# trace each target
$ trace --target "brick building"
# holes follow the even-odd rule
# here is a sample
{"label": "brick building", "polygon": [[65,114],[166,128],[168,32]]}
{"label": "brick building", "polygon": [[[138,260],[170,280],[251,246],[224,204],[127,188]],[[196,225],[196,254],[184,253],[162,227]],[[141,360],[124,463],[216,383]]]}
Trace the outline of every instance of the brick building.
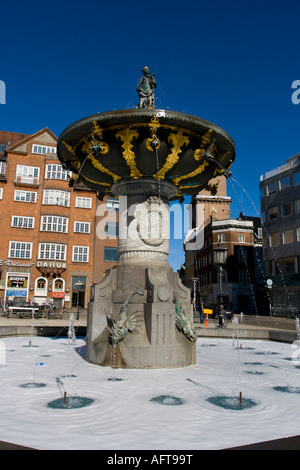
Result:
{"label": "brick building", "polygon": [[262,232],[260,218],[244,216],[242,213],[238,219],[230,219],[230,207],[231,199],[226,196],[226,181],[224,177],[218,189],[218,193],[214,196],[210,196],[203,192],[196,196],[193,202],[194,206],[204,211],[204,225],[198,228],[203,232],[203,237],[198,239],[204,246],[198,246],[195,237],[198,233],[191,230],[186,239],[186,243],[194,243],[194,250],[185,250],[185,284],[193,288],[193,280],[197,279],[197,302],[198,308],[201,300],[203,307],[212,307],[218,304],[220,274],[215,259],[216,254],[215,250],[220,246],[226,250],[226,257],[223,269],[222,279],[223,285],[223,299],[225,307],[233,309],[236,313],[241,312],[262,312],[266,310],[267,306],[264,266],[262,251]]}
{"label": "brick building", "polygon": [[[0,294],[2,305],[12,293],[15,304],[31,300],[41,304],[52,298],[55,304],[71,307],[86,307],[89,300],[90,285],[101,280],[105,271],[115,264],[117,254],[117,223],[113,217],[114,223],[108,223],[110,211],[114,214],[117,210],[117,201],[111,200],[99,201],[96,193],[88,189],[85,185],[76,182],[74,186],[70,185],[71,174],[63,169],[56,155],[57,137],[46,127],[33,135],[22,134],[0,131],[0,217],[1,225],[0,262]],[[99,224],[104,227],[104,237],[93,237]]]}

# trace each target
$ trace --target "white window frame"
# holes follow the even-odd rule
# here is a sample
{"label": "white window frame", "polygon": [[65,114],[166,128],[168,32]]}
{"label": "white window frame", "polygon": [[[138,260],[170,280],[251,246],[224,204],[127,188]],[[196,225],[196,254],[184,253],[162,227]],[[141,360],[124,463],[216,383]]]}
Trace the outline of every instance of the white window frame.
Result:
{"label": "white window frame", "polygon": [[4,199],[3,198],[3,188],[0,188],[0,200]]}
{"label": "white window frame", "polygon": [[90,197],[84,197],[78,196],[76,197],[75,206],[77,208],[82,208],[91,209],[92,207],[92,198]]}
{"label": "white window frame", "polygon": [[225,233],[222,233],[218,234],[218,243],[222,243],[225,242]]}
{"label": "white window frame", "polygon": [[239,243],[243,243],[244,244],[245,242],[245,238],[246,240],[245,234],[238,234],[238,237]]}
{"label": "white window frame", "polygon": [[47,215],[43,215],[42,217],[41,215],[41,220],[40,231],[51,232],[68,233],[68,221],[69,221],[68,217],[59,216],[53,215],[49,216]]}
{"label": "white window frame", "polygon": [[32,203],[36,203],[37,199],[37,192],[35,191],[29,191],[19,190],[15,190],[14,195],[14,201],[21,202]]}
{"label": "white window frame", "polygon": [[67,181],[68,180],[70,176],[70,172],[67,170],[63,169],[62,165],[60,164],[46,164],[45,173],[45,179],[54,179]]}
{"label": "white window frame", "polygon": [[18,164],[16,168],[16,175],[20,176],[33,177],[39,177],[40,173],[40,167],[36,167],[27,165],[20,165]]}
{"label": "white window frame", "polygon": [[107,198],[106,203],[106,209],[107,211],[111,211],[118,212],[119,210],[119,199]]}
{"label": "white window frame", "polygon": [[52,189],[44,189],[43,194],[43,205],[55,205],[67,207],[70,207],[70,192],[68,191]]}
{"label": "white window frame", "polygon": [[33,243],[31,242],[14,241],[10,241],[9,244],[9,252],[8,257],[10,258],[27,259],[31,259],[32,257],[32,247]]}
{"label": "white window frame", "polygon": [[1,175],[5,175],[6,171],[6,162],[4,161],[0,161],[0,173]]}
{"label": "white window frame", "polygon": [[45,146],[36,144],[32,144],[32,153],[35,154],[45,155],[47,153],[56,153],[56,147],[50,146]]}
{"label": "white window frame", "polygon": [[29,217],[12,215],[11,226],[12,227],[16,228],[29,229],[34,229],[35,221],[35,217]]}
{"label": "white window frame", "polygon": [[75,245],[77,246],[73,246],[72,255],[72,262],[77,262],[88,263],[89,261],[89,246],[79,246]]}
{"label": "white window frame", "polygon": [[67,245],[65,244],[61,244],[45,242],[41,242],[40,244],[39,242],[38,254],[38,258],[42,260],[62,261],[66,261],[67,251]]}
{"label": "white window frame", "polygon": [[[52,283],[52,291],[55,292],[64,292],[65,290],[65,280],[61,278],[55,278]],[[62,281],[62,288],[59,289],[55,288],[55,283],[58,281]]]}
{"label": "white window frame", "polygon": [[[40,276],[35,281],[35,288],[34,295],[37,296],[45,297],[47,296],[48,282],[47,278]],[[38,286],[38,282],[41,278],[44,282],[45,280],[45,287],[43,288],[39,288]]]}
{"label": "white window frame", "polygon": [[74,221],[74,233],[77,233],[90,234],[91,224],[90,222],[78,221]]}
{"label": "white window frame", "polygon": [[25,165],[17,165],[16,170],[15,182],[27,184],[39,184],[40,171],[40,167],[36,167]]}

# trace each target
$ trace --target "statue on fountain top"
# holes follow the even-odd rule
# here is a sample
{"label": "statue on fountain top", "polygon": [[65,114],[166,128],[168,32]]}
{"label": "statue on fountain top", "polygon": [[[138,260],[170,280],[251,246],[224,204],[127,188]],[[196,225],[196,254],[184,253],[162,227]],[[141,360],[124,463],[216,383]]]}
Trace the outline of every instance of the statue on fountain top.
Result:
{"label": "statue on fountain top", "polygon": [[146,65],[142,70],[144,76],[140,79],[136,89],[139,95],[140,100],[139,104],[139,108],[154,108],[154,91],[156,87],[156,82],[155,77],[153,73],[149,76],[149,70]]}

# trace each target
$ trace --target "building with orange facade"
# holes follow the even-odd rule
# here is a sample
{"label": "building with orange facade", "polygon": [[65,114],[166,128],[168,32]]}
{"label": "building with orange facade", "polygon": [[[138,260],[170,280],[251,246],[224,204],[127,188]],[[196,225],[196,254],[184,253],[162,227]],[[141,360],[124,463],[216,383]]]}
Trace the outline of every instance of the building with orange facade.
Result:
{"label": "building with orange facade", "polygon": [[76,176],[63,169],[56,155],[57,138],[47,127],[32,135],[0,131],[0,211],[1,231],[0,254],[0,296],[2,305],[11,297],[15,304],[31,301],[41,304],[51,301],[59,306],[74,307],[87,307],[91,284],[99,282],[102,278],[105,271],[113,266],[117,259],[117,221],[118,201],[111,199],[99,200],[96,193],[90,190],[83,184],[75,180]]}

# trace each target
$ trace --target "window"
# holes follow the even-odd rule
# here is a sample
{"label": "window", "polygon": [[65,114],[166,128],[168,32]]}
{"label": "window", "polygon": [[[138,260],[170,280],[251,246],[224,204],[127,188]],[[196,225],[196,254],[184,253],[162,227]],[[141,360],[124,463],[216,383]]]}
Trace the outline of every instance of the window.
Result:
{"label": "window", "polygon": [[32,243],[30,242],[26,242],[10,241],[9,246],[9,258],[14,258],[31,259],[32,249]]}
{"label": "window", "polygon": [[116,262],[118,259],[118,257],[117,248],[113,247],[104,247],[104,261]]}
{"label": "window", "polygon": [[274,207],[269,209],[269,218],[270,222],[272,220],[277,220],[279,216],[278,209],[278,207]]}
{"label": "window", "polygon": [[262,228],[258,228],[257,231],[257,236],[258,238],[262,238],[263,234],[262,232]]}
{"label": "window", "polygon": [[31,191],[27,191],[15,190],[14,197],[14,201],[36,203],[37,197],[37,192]]}
{"label": "window", "polygon": [[275,181],[267,185],[267,195],[269,196],[276,193],[277,191],[277,182]]}
{"label": "window", "polygon": [[218,234],[218,243],[226,242],[225,241],[225,235],[223,232],[222,234]]}
{"label": "window", "polygon": [[33,217],[31,217],[15,216],[13,214],[12,219],[11,225],[12,227],[25,228],[34,228],[34,224],[35,218]]}
{"label": "window", "polygon": [[292,214],[292,205],[291,203],[287,203],[281,206],[281,212],[283,217],[288,216]]}
{"label": "window", "polygon": [[239,243],[245,243],[245,234],[239,234],[238,237]]}
{"label": "window", "polygon": [[287,177],[280,179],[279,184],[279,188],[280,190],[284,190],[290,188],[290,177]]}
{"label": "window", "polygon": [[43,204],[50,205],[55,205],[69,207],[70,205],[70,192],[61,190],[46,189],[48,190],[44,190],[43,197]]}
{"label": "window", "polygon": [[106,210],[109,211],[119,211],[119,200],[110,198],[108,198],[106,202]]}
{"label": "window", "polygon": [[1,175],[5,175],[6,171],[6,162],[2,161],[0,161],[0,173]]}
{"label": "window", "polygon": [[2,200],[3,196],[3,188],[0,188],[0,200]]}
{"label": "window", "polygon": [[105,233],[109,236],[114,237],[118,236],[118,223],[114,222],[107,222],[105,226]]}
{"label": "window", "polygon": [[33,144],[32,149],[32,153],[36,154],[40,154],[44,155],[47,153],[56,153],[56,147],[49,146],[45,146]]}
{"label": "window", "polygon": [[58,164],[48,164],[46,165],[45,178],[47,179],[51,179],[68,180],[69,176],[69,171],[63,169],[62,165]]}
{"label": "window", "polygon": [[90,222],[86,222],[76,221],[74,223],[74,232],[77,233],[90,233],[90,227],[91,223]]}
{"label": "window", "polygon": [[295,211],[296,213],[300,213],[300,199],[299,199],[295,201]]}
{"label": "window", "polygon": [[298,172],[294,174],[293,177],[294,186],[299,186],[300,184],[300,172]]}
{"label": "window", "polygon": [[47,279],[43,277],[39,277],[41,278],[37,278],[35,282],[35,296],[42,296],[46,297],[47,295]]}
{"label": "window", "polygon": [[287,244],[294,243],[294,230],[287,230],[282,233],[282,238],[283,244]]}
{"label": "window", "polygon": [[41,226],[40,230],[43,231],[59,232],[66,233],[68,232],[68,218],[66,217],[54,216],[42,216],[41,219]]}
{"label": "window", "polygon": [[56,292],[60,292],[64,291],[65,285],[65,281],[61,278],[56,278],[53,282],[53,291]]}
{"label": "window", "polygon": [[260,199],[263,199],[265,195],[265,193],[264,188],[260,188],[259,191],[259,195]]}
{"label": "window", "polygon": [[86,197],[76,197],[76,200],[75,207],[80,208],[89,208],[89,210],[92,206],[92,198]]}
{"label": "window", "polygon": [[39,259],[56,260],[65,261],[66,259],[67,246],[62,244],[48,243],[40,243],[39,246]]}
{"label": "window", "polygon": [[276,261],[275,266],[275,271],[277,275],[281,275],[294,274],[296,271],[296,262],[295,264],[296,259],[294,258],[287,258],[285,259],[280,259]]}
{"label": "window", "polygon": [[16,182],[18,182],[30,184],[38,183],[39,181],[40,168],[39,167],[35,167],[22,165],[17,165],[16,174]]}
{"label": "window", "polygon": [[300,242],[300,228],[297,228],[296,231],[296,236],[297,242]]}
{"label": "window", "polygon": [[88,262],[89,260],[89,247],[87,246],[73,246],[73,250],[72,259],[73,262]]}
{"label": "window", "polygon": [[243,263],[246,264],[247,262],[247,253],[246,249],[240,246],[238,248],[238,259],[239,263]]}
{"label": "window", "polygon": [[280,234],[281,233],[277,232],[270,235],[270,245],[271,247],[280,245]]}
{"label": "window", "polygon": [[238,272],[239,283],[248,283],[248,275],[246,269],[239,269]]}

